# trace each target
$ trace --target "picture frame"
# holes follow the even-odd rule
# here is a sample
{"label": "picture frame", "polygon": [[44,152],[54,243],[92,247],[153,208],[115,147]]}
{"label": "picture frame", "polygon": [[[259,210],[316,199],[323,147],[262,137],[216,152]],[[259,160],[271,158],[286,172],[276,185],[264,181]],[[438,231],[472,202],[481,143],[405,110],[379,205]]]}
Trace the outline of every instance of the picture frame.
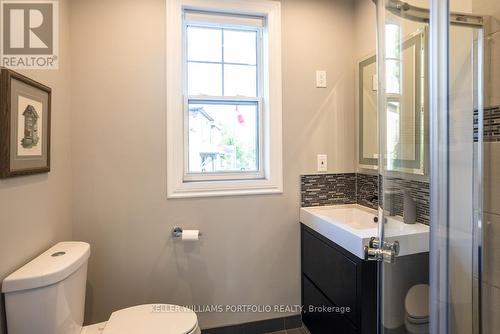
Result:
{"label": "picture frame", "polygon": [[0,67],[0,179],[19,176],[50,172],[51,111],[51,88],[46,86],[10,69]]}

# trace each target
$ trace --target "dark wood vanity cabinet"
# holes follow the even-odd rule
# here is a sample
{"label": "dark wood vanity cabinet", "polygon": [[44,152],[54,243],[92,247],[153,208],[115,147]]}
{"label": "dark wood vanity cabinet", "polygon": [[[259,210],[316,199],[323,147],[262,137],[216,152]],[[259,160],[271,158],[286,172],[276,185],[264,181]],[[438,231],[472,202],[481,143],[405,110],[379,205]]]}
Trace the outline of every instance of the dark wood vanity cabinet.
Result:
{"label": "dark wood vanity cabinet", "polygon": [[302,297],[303,310],[302,312],[303,322],[312,334],[376,334],[377,306],[377,263],[362,260],[303,224],[301,224]]}

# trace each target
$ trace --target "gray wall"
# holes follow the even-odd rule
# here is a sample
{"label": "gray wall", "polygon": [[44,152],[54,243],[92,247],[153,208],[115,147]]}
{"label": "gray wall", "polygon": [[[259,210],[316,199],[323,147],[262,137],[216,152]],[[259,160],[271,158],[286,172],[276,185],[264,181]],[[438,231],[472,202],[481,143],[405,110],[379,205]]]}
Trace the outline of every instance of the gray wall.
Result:
{"label": "gray wall", "polygon": [[[299,247],[299,174],[315,172],[317,153],[329,154],[329,172],[354,172],[353,51],[353,2],[349,0],[283,0],[283,105],[284,191],[283,195],[170,200],[166,200],[165,123],[165,0],[78,0],[71,2],[72,100],[73,223],[74,239],[88,241],[92,246],[89,275],[87,322],[105,321],[113,310],[140,303],[163,302],[182,304],[300,304]],[[201,326],[206,328],[279,316],[277,314],[199,314]],[[197,228],[203,231],[202,241],[195,244],[174,243],[170,237],[170,229],[177,224],[187,228]],[[328,70],[329,89],[314,88],[316,69]]]}
{"label": "gray wall", "polygon": [[[71,239],[72,234],[71,215],[71,165],[70,161],[71,149],[70,141],[71,137],[70,120],[70,82],[69,27],[67,9],[67,2],[63,0],[60,3],[60,70],[23,71],[22,73],[53,88],[52,121],[52,152],[51,173],[1,180],[0,182],[0,282],[12,272],[58,241]],[[0,333],[4,334],[3,313],[2,304],[0,307]]]}

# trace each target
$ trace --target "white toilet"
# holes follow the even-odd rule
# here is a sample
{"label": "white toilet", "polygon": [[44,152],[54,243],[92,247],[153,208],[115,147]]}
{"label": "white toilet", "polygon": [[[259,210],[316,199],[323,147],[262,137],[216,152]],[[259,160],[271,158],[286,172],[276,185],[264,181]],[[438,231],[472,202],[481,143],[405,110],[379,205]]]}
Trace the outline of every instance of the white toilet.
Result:
{"label": "white toilet", "polygon": [[200,334],[200,329],[198,325],[197,316],[192,310],[179,306],[164,304],[152,304],[136,306],[116,311],[111,316],[108,321],[90,326],[83,327],[83,322],[88,259],[90,255],[90,245],[83,242],[60,242],[6,278],[2,285],[2,291],[5,295],[5,304],[8,333],[13,334],[146,334]]}
{"label": "white toilet", "polygon": [[405,312],[406,310],[405,325],[406,329],[409,334],[429,334],[429,286],[426,284],[419,284],[410,288],[405,298]]}

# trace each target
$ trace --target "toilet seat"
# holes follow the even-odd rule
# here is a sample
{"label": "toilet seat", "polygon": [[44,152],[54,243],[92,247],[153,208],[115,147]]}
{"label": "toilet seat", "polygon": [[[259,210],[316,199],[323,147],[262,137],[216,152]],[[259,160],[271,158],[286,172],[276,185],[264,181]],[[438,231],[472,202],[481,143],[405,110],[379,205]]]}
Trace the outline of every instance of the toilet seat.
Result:
{"label": "toilet seat", "polygon": [[420,325],[421,324],[428,324],[429,322],[429,317],[418,318],[414,318],[408,315],[407,319],[409,323],[414,324]]}
{"label": "toilet seat", "polygon": [[410,323],[408,319],[406,317],[405,322],[406,333],[411,334],[429,334],[429,325],[428,323],[424,324],[418,324]]}
{"label": "toilet seat", "polygon": [[405,307],[407,316],[406,318],[409,323],[418,325],[423,324],[429,324],[429,286],[426,284],[420,284],[412,287],[408,292],[405,299]]}
{"label": "toilet seat", "polygon": [[196,334],[200,332],[198,325],[196,313],[187,308],[175,305],[165,304],[146,304],[128,308],[113,312],[110,318],[103,329],[102,334],[135,334],[139,333],[150,334]]}

